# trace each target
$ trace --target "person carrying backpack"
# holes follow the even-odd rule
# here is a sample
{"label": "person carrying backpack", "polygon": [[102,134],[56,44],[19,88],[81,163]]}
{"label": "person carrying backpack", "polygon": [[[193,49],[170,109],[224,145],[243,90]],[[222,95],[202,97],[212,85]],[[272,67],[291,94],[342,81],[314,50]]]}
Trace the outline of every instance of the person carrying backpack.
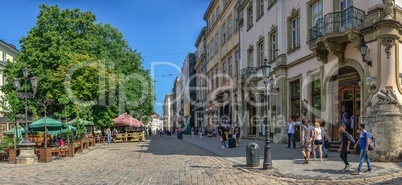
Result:
{"label": "person carrying backpack", "polygon": [[340,158],[342,159],[345,164],[345,168],[344,166],[343,170],[346,171],[350,170],[351,166],[347,159],[347,154],[350,150],[350,146],[352,141],[351,140],[350,134],[345,130],[345,125],[340,125],[339,129],[340,133],[341,140],[341,144],[338,150],[341,154],[340,153]]}
{"label": "person carrying backpack", "polygon": [[363,164],[364,160],[366,160],[368,168],[366,171],[367,172],[372,172],[372,169],[369,157],[368,156],[370,140],[370,135],[365,129],[364,130],[365,126],[364,124],[359,124],[359,129],[360,131],[359,138],[354,147],[356,149],[358,144],[360,146],[360,150],[359,163],[358,167],[354,173],[354,174],[359,175],[361,174],[361,168]]}

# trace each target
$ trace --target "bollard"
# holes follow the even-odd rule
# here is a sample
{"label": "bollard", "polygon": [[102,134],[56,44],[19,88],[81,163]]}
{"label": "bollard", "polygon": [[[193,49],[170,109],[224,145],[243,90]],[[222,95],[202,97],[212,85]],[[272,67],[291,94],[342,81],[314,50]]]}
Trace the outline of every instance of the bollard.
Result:
{"label": "bollard", "polygon": [[257,143],[249,143],[246,148],[246,162],[248,167],[256,167],[260,165],[260,156],[259,147]]}

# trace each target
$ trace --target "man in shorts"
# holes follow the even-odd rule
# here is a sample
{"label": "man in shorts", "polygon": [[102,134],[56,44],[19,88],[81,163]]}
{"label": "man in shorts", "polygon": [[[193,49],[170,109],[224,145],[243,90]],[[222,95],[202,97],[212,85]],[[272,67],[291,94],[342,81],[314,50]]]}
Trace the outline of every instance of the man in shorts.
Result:
{"label": "man in shorts", "polygon": [[302,141],[301,144],[301,152],[304,158],[303,164],[308,164],[308,160],[310,159],[311,146],[311,142],[312,130],[308,127],[308,123],[307,119],[303,119],[302,121],[301,134]]}

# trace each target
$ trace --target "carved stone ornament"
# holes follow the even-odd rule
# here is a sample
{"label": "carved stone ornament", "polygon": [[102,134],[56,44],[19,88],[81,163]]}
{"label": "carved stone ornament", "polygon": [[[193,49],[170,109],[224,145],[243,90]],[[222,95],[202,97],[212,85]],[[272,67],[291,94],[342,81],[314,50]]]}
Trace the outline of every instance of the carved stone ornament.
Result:
{"label": "carved stone ornament", "polygon": [[348,38],[348,39],[351,43],[353,47],[358,49],[360,51],[361,40],[362,40],[361,36],[360,36],[357,34],[353,32],[350,32],[347,34]]}
{"label": "carved stone ornament", "polygon": [[326,41],[324,42],[325,46],[330,54],[337,56],[339,63],[342,63],[344,60],[344,52],[346,47],[345,44],[330,41]]}
{"label": "carved stone ornament", "polygon": [[378,103],[379,105],[384,104],[392,104],[401,105],[397,97],[393,91],[389,89],[387,90],[381,89],[377,94],[378,99]]}
{"label": "carved stone ornament", "polygon": [[386,38],[382,38],[382,40],[381,44],[385,46],[385,48],[386,46],[385,51],[387,55],[388,60],[389,59],[390,53],[390,49],[394,46],[395,42],[395,38],[391,37],[393,38],[389,37],[384,37]]}
{"label": "carved stone ornament", "polygon": [[318,61],[322,61],[324,64],[327,63],[328,52],[326,51],[321,50],[317,50],[315,53],[316,56]]}
{"label": "carved stone ornament", "polygon": [[384,7],[384,11],[385,15],[384,19],[392,19],[392,15],[394,10],[394,4],[393,0],[383,0]]}

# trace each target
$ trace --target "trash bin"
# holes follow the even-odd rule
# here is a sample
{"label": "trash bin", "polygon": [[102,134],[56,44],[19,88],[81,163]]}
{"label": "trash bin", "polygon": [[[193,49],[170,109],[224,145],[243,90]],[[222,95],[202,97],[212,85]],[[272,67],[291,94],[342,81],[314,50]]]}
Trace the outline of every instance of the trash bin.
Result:
{"label": "trash bin", "polygon": [[182,141],[183,137],[183,133],[182,132],[178,132],[177,135],[177,139],[181,139]]}
{"label": "trash bin", "polygon": [[248,167],[256,167],[260,165],[260,156],[259,147],[257,143],[249,143],[246,148],[246,162]]}

